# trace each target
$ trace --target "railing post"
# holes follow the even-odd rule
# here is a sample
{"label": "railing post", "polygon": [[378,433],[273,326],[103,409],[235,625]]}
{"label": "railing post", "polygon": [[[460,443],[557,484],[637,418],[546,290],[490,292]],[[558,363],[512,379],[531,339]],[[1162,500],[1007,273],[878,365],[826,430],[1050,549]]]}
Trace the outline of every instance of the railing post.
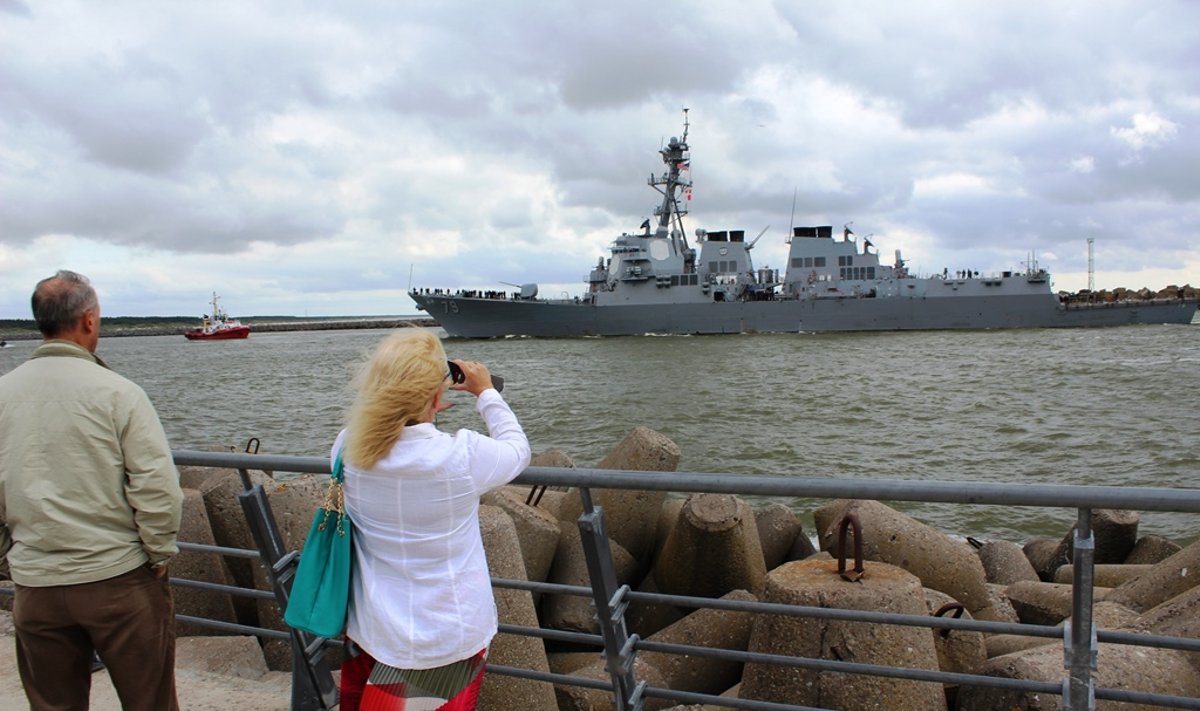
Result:
{"label": "railing post", "polygon": [[1073,557],[1072,617],[1064,627],[1065,665],[1069,677],[1064,681],[1063,706],[1070,711],[1090,711],[1095,709],[1095,692],[1092,672],[1097,668],[1098,654],[1097,634],[1093,624],[1094,542],[1091,527],[1091,509],[1079,508],[1073,543]]}
{"label": "railing post", "polygon": [[589,489],[580,487],[583,511],[578,521],[597,617],[604,641],[606,665],[612,679],[616,711],[641,711],[645,684],[636,682],[633,672],[637,635],[630,636],[627,631],[624,613],[628,605],[625,595],[629,590],[627,584],[618,588],[609,541],[604,523],[602,508],[593,506]]}
{"label": "railing post", "polygon": [[[298,557],[296,551],[286,551],[266,494],[261,485],[253,485],[241,493],[238,497],[281,612],[286,609]],[[333,708],[338,702],[338,691],[327,663],[324,658],[323,639],[290,627],[293,666],[291,707],[292,711],[322,711]],[[239,469],[245,484],[249,483],[248,473]]]}

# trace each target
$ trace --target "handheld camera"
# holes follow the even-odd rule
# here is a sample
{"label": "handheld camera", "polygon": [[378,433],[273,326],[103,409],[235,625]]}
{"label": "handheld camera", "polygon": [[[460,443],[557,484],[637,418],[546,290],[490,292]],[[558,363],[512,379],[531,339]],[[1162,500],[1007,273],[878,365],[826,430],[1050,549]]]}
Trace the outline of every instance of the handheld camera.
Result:
{"label": "handheld camera", "polygon": [[[460,366],[452,361],[447,360],[447,363],[451,379],[453,383],[458,384],[465,382],[465,374]],[[492,387],[496,389],[498,392],[502,392],[504,383],[504,378],[491,373]]]}

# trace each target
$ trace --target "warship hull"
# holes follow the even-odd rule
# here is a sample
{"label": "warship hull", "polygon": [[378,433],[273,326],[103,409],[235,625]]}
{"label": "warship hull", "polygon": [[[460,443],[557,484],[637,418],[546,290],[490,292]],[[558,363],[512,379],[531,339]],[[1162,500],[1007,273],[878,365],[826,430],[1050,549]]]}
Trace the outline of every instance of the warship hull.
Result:
{"label": "warship hull", "polygon": [[486,338],[509,336],[554,337],[610,336],[652,334],[714,334],[768,332],[782,333],[977,329],[1103,327],[1138,324],[1189,324],[1197,312],[1197,302],[1177,299],[1101,304],[1062,304],[1052,293],[1002,296],[893,297],[889,298],[852,297],[767,301],[610,305],[569,301],[497,299],[414,293],[411,298],[453,337]]}
{"label": "warship hull", "polygon": [[639,232],[619,234],[585,279],[586,295],[573,299],[538,299],[536,283],[517,285],[519,292],[410,289],[409,296],[453,337],[477,338],[513,336],[568,337],[668,334],[781,333],[969,329],[1057,328],[1190,323],[1197,311],[1197,299],[1183,290],[1159,294],[1175,298],[1131,299],[1093,304],[1098,295],[1061,299],[1051,291],[1050,274],[1031,257],[1024,270],[983,274],[971,268],[922,276],[912,274],[897,249],[893,265],[883,263],[870,234],[857,239],[847,223],[838,236],[831,225],[792,226],[786,241],[789,246],[785,270],[755,267],[750,252],[767,230],[747,241],[745,229],[695,230],[698,250],[689,243],[683,223],[692,189],[686,109],[683,138],[672,137],[659,151],[666,170],[647,182],[662,198],[654,209],[657,225],[645,219]]}

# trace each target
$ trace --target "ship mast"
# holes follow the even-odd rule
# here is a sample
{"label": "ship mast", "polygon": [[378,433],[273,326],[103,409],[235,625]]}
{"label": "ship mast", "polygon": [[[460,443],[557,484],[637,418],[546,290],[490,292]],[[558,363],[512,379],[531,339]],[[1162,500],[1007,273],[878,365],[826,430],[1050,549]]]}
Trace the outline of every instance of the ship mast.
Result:
{"label": "ship mast", "polygon": [[[658,220],[658,232],[669,234],[678,251],[681,255],[688,247],[682,217],[687,214],[686,208],[680,205],[678,191],[691,189],[692,184],[690,179],[681,179],[681,173],[689,168],[690,155],[687,141],[690,124],[688,120],[688,109],[684,107],[684,130],[682,139],[672,137],[665,148],[659,150],[668,171],[660,176],[651,176],[649,184],[663,195],[662,204],[654,210]],[[672,226],[676,228],[672,234]]]}

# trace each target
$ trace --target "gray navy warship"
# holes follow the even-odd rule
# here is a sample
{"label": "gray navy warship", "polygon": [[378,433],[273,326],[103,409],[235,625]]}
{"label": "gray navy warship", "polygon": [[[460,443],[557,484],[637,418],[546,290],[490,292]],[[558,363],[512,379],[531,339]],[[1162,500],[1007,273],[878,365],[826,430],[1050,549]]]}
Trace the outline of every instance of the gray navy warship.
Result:
{"label": "gray navy warship", "polygon": [[1049,273],[1031,260],[1024,270],[985,275],[972,271],[923,277],[910,275],[897,249],[893,265],[881,264],[878,251],[866,237],[860,242],[847,227],[835,236],[832,226],[792,227],[786,271],[753,267],[751,251],[762,234],[747,242],[744,230],[695,231],[699,252],[689,245],[683,225],[687,193],[692,189],[686,113],[682,138],[673,137],[659,152],[667,170],[648,182],[663,198],[654,211],[657,225],[646,219],[639,233],[623,233],[612,242],[610,258],[601,257],[587,278],[585,296],[552,300],[539,297],[536,283],[521,285],[518,292],[411,289],[408,295],[451,336],[471,338],[514,336],[557,337],[675,334],[1089,327],[1191,322],[1198,308],[1197,299],[1176,298],[1073,304],[1052,293]]}

